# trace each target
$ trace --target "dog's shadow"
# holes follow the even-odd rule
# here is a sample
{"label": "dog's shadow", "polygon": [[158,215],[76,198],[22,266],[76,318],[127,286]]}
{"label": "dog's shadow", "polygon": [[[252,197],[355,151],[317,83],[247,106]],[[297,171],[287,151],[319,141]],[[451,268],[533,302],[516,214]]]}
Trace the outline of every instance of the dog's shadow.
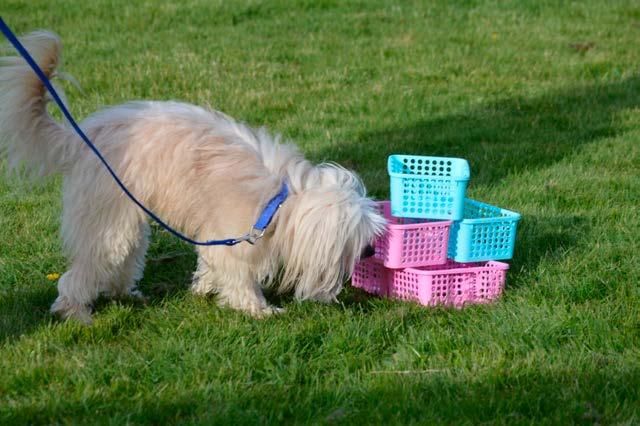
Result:
{"label": "dog's shadow", "polygon": [[[154,231],[143,278],[138,286],[148,300],[146,304],[133,297],[112,299],[102,296],[97,299],[93,306],[93,314],[98,314],[114,303],[136,310],[141,310],[159,304],[164,299],[187,291],[196,263],[196,255],[192,247],[160,232]],[[61,321],[48,311],[57,294],[56,287],[51,283],[43,283],[34,286],[14,287],[0,293],[0,344],[30,334],[42,327]]]}
{"label": "dog's shadow", "polygon": [[197,264],[197,256],[192,246],[177,240],[171,236],[157,230],[157,226],[153,225],[154,230],[146,260],[146,265],[143,278],[137,286],[148,299],[151,306],[164,299],[187,291]]}
{"label": "dog's shadow", "polygon": [[49,308],[56,295],[55,287],[43,284],[21,288],[13,288],[0,294],[0,345],[7,341],[17,338],[23,335],[28,334],[42,326],[55,321],[54,317],[49,312]]}

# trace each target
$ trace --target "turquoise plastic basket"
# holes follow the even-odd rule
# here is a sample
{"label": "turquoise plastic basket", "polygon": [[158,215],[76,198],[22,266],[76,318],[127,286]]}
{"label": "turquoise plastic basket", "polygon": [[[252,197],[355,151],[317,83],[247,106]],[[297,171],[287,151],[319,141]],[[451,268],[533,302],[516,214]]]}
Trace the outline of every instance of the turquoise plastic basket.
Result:
{"label": "turquoise plastic basket", "polygon": [[448,257],[459,263],[493,260],[504,260],[513,258],[517,224],[521,216],[517,213],[466,198],[464,205],[464,219],[453,223],[450,232],[448,252]]}
{"label": "turquoise plastic basket", "polygon": [[391,211],[392,215],[397,217],[459,220],[463,218],[463,210],[465,194],[470,175],[469,165],[466,160],[457,158],[399,155],[391,155],[388,159],[388,170],[390,177]]}

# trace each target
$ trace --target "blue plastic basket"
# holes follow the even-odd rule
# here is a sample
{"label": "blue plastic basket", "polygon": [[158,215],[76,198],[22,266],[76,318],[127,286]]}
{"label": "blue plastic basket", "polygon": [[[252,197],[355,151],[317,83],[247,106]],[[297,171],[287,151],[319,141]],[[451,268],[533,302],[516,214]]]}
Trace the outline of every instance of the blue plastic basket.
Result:
{"label": "blue plastic basket", "polygon": [[448,257],[458,262],[471,262],[491,260],[504,260],[513,258],[517,224],[521,216],[517,213],[466,198],[464,205],[464,219],[453,223],[450,232],[448,252]]}
{"label": "blue plastic basket", "polygon": [[391,211],[392,215],[398,217],[440,219],[448,219],[457,220],[462,219],[465,194],[470,175],[469,165],[466,160],[457,158],[399,155],[391,155],[388,159],[388,170],[390,177]]}

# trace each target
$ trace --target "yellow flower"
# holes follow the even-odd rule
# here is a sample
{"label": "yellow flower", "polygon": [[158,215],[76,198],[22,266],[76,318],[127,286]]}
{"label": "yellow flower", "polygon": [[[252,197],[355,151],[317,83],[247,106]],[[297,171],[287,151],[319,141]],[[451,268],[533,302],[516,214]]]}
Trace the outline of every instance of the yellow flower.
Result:
{"label": "yellow flower", "polygon": [[60,278],[60,274],[56,273],[51,273],[46,275],[47,280],[51,281],[55,281],[59,279]]}

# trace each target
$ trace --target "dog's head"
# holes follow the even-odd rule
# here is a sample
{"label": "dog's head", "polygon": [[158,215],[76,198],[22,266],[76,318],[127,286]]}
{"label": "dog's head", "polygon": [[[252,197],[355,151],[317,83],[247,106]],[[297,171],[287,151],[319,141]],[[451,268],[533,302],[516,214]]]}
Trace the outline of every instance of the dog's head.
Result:
{"label": "dog's head", "polygon": [[279,214],[279,223],[276,233],[279,249],[284,262],[284,272],[281,283],[281,289],[286,290],[294,288],[296,297],[300,299],[309,299],[329,302],[335,300],[347,278],[351,276],[356,262],[361,258],[372,255],[372,244],[376,236],[384,231],[385,220],[378,212],[373,201],[366,197],[366,191],[360,179],[352,172],[338,166],[329,164],[316,167],[301,178],[307,181],[298,192],[291,195],[285,202]]}

